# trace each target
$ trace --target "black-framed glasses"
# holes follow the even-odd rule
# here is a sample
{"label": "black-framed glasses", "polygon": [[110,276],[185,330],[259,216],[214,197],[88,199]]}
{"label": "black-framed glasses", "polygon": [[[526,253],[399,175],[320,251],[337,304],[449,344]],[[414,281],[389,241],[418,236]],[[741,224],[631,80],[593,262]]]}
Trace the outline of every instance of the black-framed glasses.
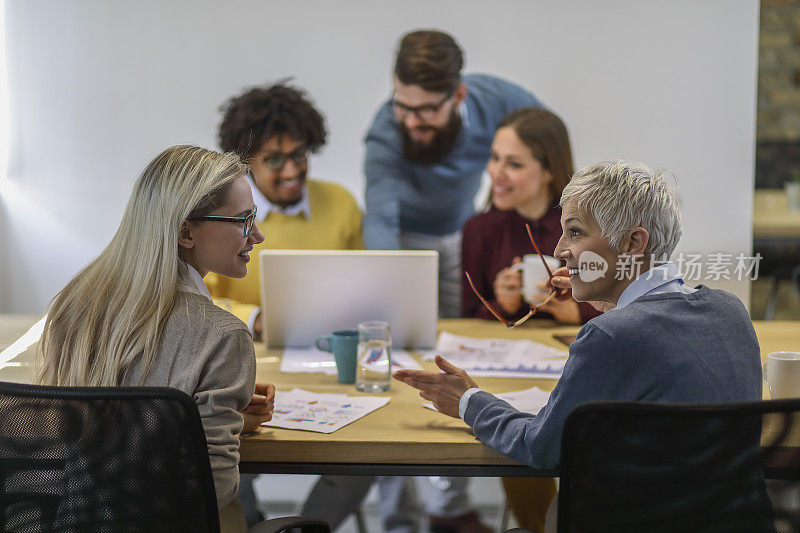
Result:
{"label": "black-framed glasses", "polygon": [[303,167],[307,164],[308,150],[305,146],[303,146],[288,154],[282,153],[274,153],[263,158],[264,162],[269,169],[273,171],[280,171],[290,159],[296,167]]}
{"label": "black-framed glasses", "polygon": [[219,221],[237,223],[243,223],[244,225],[243,237],[247,237],[251,234],[257,211],[257,206],[254,206],[251,212],[243,217],[217,216],[209,215],[189,218],[189,220],[202,221],[206,220],[211,221]]}
{"label": "black-framed glasses", "polygon": [[396,100],[396,96],[391,99],[392,106],[395,114],[399,120],[403,120],[409,113],[413,113],[420,121],[429,121],[434,119],[442,107],[454,94],[456,90],[451,90],[446,94],[442,100],[437,103],[420,105],[421,106],[409,106]]}

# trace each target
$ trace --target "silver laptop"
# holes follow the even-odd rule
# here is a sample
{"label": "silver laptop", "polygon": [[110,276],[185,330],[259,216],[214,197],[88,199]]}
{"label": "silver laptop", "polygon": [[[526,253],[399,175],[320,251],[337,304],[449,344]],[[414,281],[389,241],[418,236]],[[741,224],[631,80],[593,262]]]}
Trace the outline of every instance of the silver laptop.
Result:
{"label": "silver laptop", "polygon": [[434,251],[355,251],[277,250],[260,252],[261,295],[264,339],[269,347],[306,347],[312,345],[317,337],[339,329],[354,329],[359,322],[369,320],[389,321],[394,347],[433,348],[436,340],[438,285],[438,253]]}

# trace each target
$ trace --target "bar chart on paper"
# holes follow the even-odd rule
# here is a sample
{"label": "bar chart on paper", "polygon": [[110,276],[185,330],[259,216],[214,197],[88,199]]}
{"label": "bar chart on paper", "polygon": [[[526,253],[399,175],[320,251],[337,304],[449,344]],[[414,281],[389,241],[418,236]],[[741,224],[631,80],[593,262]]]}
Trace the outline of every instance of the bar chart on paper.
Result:
{"label": "bar chart on paper", "polygon": [[295,429],[325,433],[331,433],[383,406],[390,401],[390,397],[378,396],[371,397],[316,393],[296,388],[290,391],[277,391],[275,398],[275,407],[272,420],[261,425],[291,429]]}
{"label": "bar chart on paper", "polygon": [[561,375],[567,358],[567,353],[543,344],[528,340],[487,339],[459,336],[443,331],[437,340],[436,352],[458,367],[477,377],[521,377],[558,379]]}

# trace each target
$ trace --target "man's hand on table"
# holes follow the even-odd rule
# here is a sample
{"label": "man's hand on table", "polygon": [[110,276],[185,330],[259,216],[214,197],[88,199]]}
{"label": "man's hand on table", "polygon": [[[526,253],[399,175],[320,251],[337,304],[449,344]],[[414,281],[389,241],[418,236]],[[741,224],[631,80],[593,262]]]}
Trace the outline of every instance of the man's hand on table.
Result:
{"label": "man's hand on table", "polygon": [[256,383],[255,387],[255,391],[248,406],[242,412],[244,423],[242,433],[248,433],[256,430],[263,422],[267,422],[271,420],[274,409],[275,387],[271,384]]}
{"label": "man's hand on table", "polygon": [[469,389],[478,387],[477,383],[463,370],[452,365],[438,354],[434,361],[443,372],[439,373],[420,370],[401,369],[393,373],[394,378],[420,390],[420,397],[433,402],[434,406],[441,412],[455,418],[459,418],[459,402],[463,394]]}

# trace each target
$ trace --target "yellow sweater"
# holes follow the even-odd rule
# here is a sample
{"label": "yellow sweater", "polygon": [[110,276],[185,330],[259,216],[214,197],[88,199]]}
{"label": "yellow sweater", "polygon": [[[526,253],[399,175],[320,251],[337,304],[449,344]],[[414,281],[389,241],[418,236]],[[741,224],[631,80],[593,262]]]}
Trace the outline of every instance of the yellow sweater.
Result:
{"label": "yellow sweater", "polygon": [[262,250],[291,249],[321,249],[325,250],[354,249],[364,249],[361,229],[362,215],[354,199],[347,190],[337,184],[307,180],[307,190],[311,216],[310,220],[302,213],[295,216],[289,216],[273,212],[268,213],[264,221],[257,224],[265,236],[265,241],[254,247],[246,276],[240,280],[209,273],[204,279],[217,305],[228,309],[246,323],[255,309],[260,305],[260,282],[258,253]]}

